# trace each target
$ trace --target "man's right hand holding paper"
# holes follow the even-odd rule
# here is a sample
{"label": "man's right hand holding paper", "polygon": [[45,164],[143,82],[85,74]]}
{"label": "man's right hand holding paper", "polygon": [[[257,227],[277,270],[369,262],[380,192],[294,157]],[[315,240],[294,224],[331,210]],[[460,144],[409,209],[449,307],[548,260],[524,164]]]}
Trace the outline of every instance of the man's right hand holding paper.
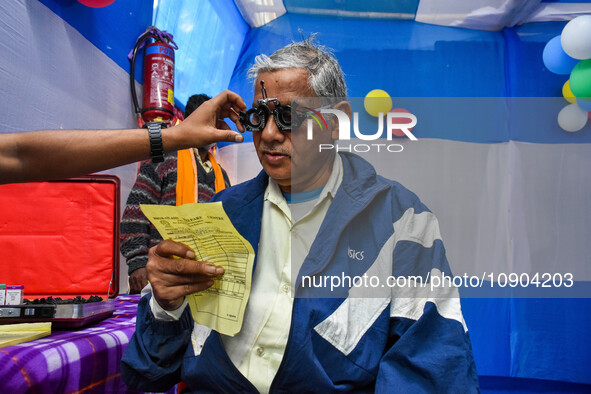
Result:
{"label": "man's right hand holding paper", "polygon": [[150,249],[148,261],[146,267],[154,298],[163,309],[170,311],[178,309],[182,304],[186,295],[206,290],[214,284],[213,280],[224,273],[224,269],[207,262],[196,261],[194,251],[186,245],[170,240],[165,240]]}

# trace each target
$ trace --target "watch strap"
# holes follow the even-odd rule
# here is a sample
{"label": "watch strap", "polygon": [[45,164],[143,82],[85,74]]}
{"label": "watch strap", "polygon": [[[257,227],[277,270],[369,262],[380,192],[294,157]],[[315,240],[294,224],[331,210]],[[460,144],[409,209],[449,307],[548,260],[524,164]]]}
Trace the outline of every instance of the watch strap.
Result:
{"label": "watch strap", "polygon": [[164,157],[163,144],[161,130],[163,127],[166,128],[166,124],[162,122],[148,122],[143,126],[148,129],[150,145],[151,158],[154,163],[159,163],[164,161]]}

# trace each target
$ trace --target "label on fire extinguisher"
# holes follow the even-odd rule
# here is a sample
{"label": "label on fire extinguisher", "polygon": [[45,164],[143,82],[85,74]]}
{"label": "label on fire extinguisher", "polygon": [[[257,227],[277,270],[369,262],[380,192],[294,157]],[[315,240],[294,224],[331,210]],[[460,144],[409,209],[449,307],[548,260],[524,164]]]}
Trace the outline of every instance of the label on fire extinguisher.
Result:
{"label": "label on fire extinguisher", "polygon": [[174,106],[174,49],[167,44],[162,42],[155,42],[147,46],[144,61],[142,118],[146,121],[150,121],[157,118],[168,120],[172,118]]}

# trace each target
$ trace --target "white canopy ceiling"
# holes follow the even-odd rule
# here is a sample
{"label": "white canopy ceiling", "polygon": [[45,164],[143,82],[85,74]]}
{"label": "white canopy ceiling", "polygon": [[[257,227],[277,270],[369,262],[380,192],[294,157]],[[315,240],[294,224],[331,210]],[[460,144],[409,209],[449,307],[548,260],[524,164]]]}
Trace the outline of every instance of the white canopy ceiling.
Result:
{"label": "white canopy ceiling", "polygon": [[424,23],[484,30],[498,30],[528,22],[561,21],[569,20],[579,15],[591,13],[591,3],[583,2],[574,2],[531,0],[376,0],[369,1],[347,0],[234,0],[244,19],[252,27],[259,27],[288,12],[303,14],[360,18],[395,19],[409,19]]}

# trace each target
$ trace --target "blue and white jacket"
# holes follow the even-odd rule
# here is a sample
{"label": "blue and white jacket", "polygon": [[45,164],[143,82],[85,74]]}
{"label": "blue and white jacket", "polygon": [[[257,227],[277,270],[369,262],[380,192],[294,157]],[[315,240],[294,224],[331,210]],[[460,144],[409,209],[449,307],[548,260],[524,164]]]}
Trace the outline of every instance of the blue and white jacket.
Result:
{"label": "blue and white jacket", "polygon": [[[478,391],[478,380],[469,338],[456,292],[448,288],[428,290],[411,286],[401,289],[386,281],[387,277],[429,281],[429,277],[450,273],[436,219],[414,194],[399,184],[377,175],[371,165],[356,155],[341,154],[343,161],[343,180],[298,275],[289,337],[282,362],[270,389],[272,393],[311,392],[438,392],[468,393]],[[192,332],[195,326],[188,308],[177,322],[156,321],[150,311],[148,294],[140,301],[135,332],[122,359],[121,374],[129,388],[150,391],[166,390],[183,379],[194,392],[253,393],[257,390],[236,368],[225,351],[218,332],[208,330],[204,336]],[[267,175],[262,171],[256,178],[222,191],[213,199],[221,201],[235,228],[258,250],[264,194],[268,181]],[[330,289],[310,286],[311,281],[302,281],[302,277],[316,278],[318,284],[323,277],[363,276],[365,274],[381,278],[373,294],[359,288]]]}

